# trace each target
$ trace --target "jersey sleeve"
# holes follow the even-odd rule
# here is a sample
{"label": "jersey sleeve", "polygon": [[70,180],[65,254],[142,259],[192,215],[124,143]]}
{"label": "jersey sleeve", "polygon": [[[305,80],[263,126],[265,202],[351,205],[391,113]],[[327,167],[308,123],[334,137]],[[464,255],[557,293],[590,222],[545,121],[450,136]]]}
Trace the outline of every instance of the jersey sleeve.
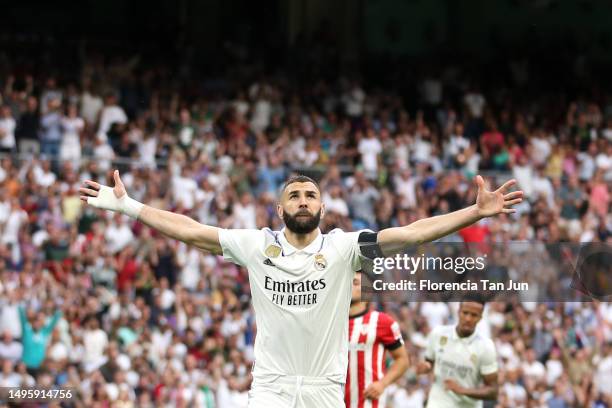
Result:
{"label": "jersey sleeve", "polygon": [[377,234],[370,230],[362,230],[355,232],[345,232],[339,229],[337,229],[330,232],[330,236],[334,236],[334,241],[338,249],[349,263],[353,271],[358,271],[362,269],[362,264],[361,262],[363,257],[369,257],[367,254],[370,249],[377,248]]}
{"label": "jersey sleeve", "polygon": [[498,371],[497,356],[494,343],[490,340],[485,344],[480,363],[480,375],[487,375],[492,374]]}
{"label": "jersey sleeve", "polygon": [[404,343],[399,325],[396,321],[395,321],[389,316],[383,313],[382,312],[379,316],[377,331],[377,335],[378,339],[385,347],[387,349],[392,351],[402,346]]}
{"label": "jersey sleeve", "polygon": [[219,242],[222,249],[224,259],[241,266],[245,266],[253,255],[256,248],[255,243],[262,242],[262,236],[263,232],[259,230],[249,229],[219,229]]}
{"label": "jersey sleeve", "polygon": [[427,344],[425,354],[425,360],[432,362],[436,361],[435,360],[435,352],[437,337],[437,332],[434,328],[428,335],[427,340]]}

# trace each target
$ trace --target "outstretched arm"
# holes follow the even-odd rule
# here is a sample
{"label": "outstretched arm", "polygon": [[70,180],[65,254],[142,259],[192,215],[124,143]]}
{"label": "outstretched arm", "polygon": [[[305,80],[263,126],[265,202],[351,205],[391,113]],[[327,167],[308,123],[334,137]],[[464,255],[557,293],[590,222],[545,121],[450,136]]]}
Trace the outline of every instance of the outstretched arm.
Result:
{"label": "outstretched arm", "polygon": [[482,377],[483,378],[484,385],[473,388],[467,388],[460,385],[455,381],[451,379],[444,380],[446,389],[454,392],[460,395],[464,395],[471,398],[482,400],[496,400],[498,393],[498,373],[496,372]]}
{"label": "outstretched arm", "polygon": [[53,330],[58,321],[62,314],[60,309],[56,310],[51,320],[44,326],[42,330],[47,334],[50,334]]}
{"label": "outstretched arm", "polygon": [[406,371],[409,365],[409,359],[408,354],[403,344],[401,346],[389,352],[393,358],[393,362],[389,369],[382,379],[379,381],[374,382],[368,385],[364,392],[364,397],[370,399],[378,400],[387,387],[399,379]]}
{"label": "outstretched arm", "polygon": [[137,219],[148,226],[171,238],[176,239],[211,253],[220,255],[222,251],[219,241],[219,228],[202,224],[186,216],[168,211],[157,209],[138,202],[129,197],[121,180],[117,169],[113,174],[115,184],[114,189],[89,180],[85,181],[85,187],[80,188],[81,199],[94,207],[123,213]]}
{"label": "outstretched arm", "polygon": [[402,250],[410,245],[434,241],[470,225],[481,219],[503,213],[512,213],[517,211],[509,207],[521,202],[523,197],[523,191],[516,191],[507,193],[508,188],[516,183],[514,179],[505,183],[498,189],[493,192],[486,190],[484,180],[481,176],[477,176],[478,192],[476,203],[471,206],[451,213],[419,220],[406,226],[385,229],[379,232],[377,241],[385,255],[392,254]]}
{"label": "outstretched arm", "polygon": [[29,324],[28,320],[27,318],[25,309],[23,305],[19,305],[18,307],[18,311],[21,325],[24,330]]}

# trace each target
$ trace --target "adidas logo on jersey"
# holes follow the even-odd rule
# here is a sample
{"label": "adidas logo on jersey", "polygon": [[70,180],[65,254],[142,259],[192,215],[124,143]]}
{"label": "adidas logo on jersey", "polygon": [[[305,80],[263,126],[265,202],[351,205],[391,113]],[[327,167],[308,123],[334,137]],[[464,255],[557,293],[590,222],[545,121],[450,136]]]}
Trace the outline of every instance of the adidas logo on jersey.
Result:
{"label": "adidas logo on jersey", "polygon": [[276,267],[276,265],[268,258],[266,258],[263,262],[264,266],[265,265]]}

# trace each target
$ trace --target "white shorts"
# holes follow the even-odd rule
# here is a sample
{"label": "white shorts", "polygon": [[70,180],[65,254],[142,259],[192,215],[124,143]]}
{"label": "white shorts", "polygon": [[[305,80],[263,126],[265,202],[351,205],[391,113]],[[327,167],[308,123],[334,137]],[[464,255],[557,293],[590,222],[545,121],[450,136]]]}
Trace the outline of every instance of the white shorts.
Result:
{"label": "white shorts", "polygon": [[254,379],[249,394],[248,408],[344,408],[344,384],[322,377],[288,376],[272,376],[274,377],[263,379]]}

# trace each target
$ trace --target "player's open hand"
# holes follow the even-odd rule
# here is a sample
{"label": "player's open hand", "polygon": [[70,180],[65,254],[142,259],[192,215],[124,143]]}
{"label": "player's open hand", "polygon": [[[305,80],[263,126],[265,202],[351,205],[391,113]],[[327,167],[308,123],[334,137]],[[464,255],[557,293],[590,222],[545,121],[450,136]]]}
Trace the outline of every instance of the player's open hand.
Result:
{"label": "player's open hand", "polygon": [[[80,187],[79,191],[81,194],[80,199],[91,204],[93,203],[87,200],[91,197],[98,197],[101,189],[106,186],[100,184],[91,180],[84,180],[85,187]],[[120,177],[118,170],[114,170],[113,175],[115,185],[112,190],[116,198],[120,198],[127,193],[124,185]]]}
{"label": "player's open hand", "polygon": [[513,213],[517,210],[510,207],[523,201],[523,190],[508,192],[508,190],[512,185],[516,184],[516,180],[514,179],[508,181],[495,191],[488,191],[485,186],[485,181],[479,174],[476,178],[476,182],[478,186],[478,193],[476,202],[479,215],[483,217],[488,217],[503,213]]}
{"label": "player's open hand", "polygon": [[451,379],[447,379],[444,381],[445,387],[446,389],[450,391],[454,392],[458,394],[463,394],[463,387],[456,382],[455,380]]}
{"label": "player's open hand", "polygon": [[385,389],[385,387],[383,383],[379,381],[376,381],[367,386],[364,392],[364,397],[368,399],[373,399],[375,400],[380,398]]}

